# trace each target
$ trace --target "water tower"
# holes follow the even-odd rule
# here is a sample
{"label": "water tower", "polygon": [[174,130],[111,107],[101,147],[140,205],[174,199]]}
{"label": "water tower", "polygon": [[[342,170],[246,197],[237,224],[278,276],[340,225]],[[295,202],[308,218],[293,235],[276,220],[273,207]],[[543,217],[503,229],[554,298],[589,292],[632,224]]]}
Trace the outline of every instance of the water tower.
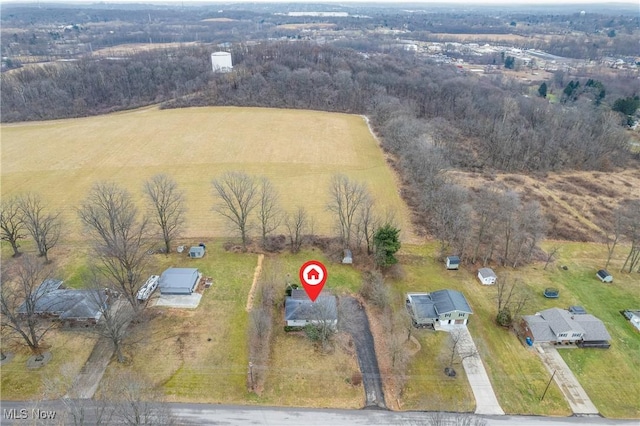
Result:
{"label": "water tower", "polygon": [[211,54],[212,68],[213,72],[230,72],[232,69],[232,62],[231,53],[222,51],[218,51],[220,52],[215,52]]}

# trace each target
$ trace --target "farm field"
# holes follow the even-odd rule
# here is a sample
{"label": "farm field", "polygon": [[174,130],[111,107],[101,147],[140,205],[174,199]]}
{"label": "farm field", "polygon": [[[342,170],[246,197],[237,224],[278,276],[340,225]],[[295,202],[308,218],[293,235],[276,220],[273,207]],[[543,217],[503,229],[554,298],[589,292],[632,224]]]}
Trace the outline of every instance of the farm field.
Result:
{"label": "farm field", "polygon": [[200,238],[227,235],[231,232],[219,216],[212,212],[213,198],[211,180],[227,171],[236,170],[268,177],[280,193],[283,208],[289,212],[303,205],[314,219],[316,234],[330,234],[333,219],[325,207],[328,201],[328,183],[333,174],[342,173],[353,179],[366,182],[382,212],[389,208],[394,210],[405,240],[412,238],[409,213],[399,194],[394,173],[386,163],[383,154],[363,118],[355,115],[295,110],[252,108],[216,107],[164,110],[151,107],[137,110],[87,118],[3,125],[1,130],[2,197],[29,191],[40,193],[52,208],[61,209],[72,237],[78,238],[80,229],[75,209],[96,181],[111,180],[127,188],[141,202],[143,181],[156,174],[166,173],[172,176],[186,193],[188,211],[186,237]]}

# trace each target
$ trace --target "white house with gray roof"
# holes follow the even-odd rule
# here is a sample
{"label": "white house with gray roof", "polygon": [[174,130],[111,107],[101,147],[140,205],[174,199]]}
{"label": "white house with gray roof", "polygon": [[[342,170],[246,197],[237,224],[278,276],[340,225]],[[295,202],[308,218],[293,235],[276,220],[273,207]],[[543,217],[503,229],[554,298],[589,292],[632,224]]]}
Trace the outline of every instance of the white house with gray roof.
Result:
{"label": "white house with gray roof", "polygon": [[575,344],[584,347],[594,347],[609,348],[611,338],[602,321],[590,314],[574,314],[566,310],[557,308],[551,308],[532,315],[523,316],[523,324],[525,332],[525,336],[530,337],[534,343]]}
{"label": "white house with gray roof", "polygon": [[467,324],[472,311],[464,295],[460,291],[444,289],[429,293],[409,293],[406,297],[406,304],[415,326],[433,326],[437,324]]}

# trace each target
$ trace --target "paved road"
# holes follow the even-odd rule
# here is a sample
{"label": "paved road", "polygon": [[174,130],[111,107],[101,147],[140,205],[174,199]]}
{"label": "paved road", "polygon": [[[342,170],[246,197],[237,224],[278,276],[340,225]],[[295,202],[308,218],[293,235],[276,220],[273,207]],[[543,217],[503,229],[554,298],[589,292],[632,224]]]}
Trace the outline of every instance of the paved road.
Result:
{"label": "paved road", "polygon": [[[557,349],[551,345],[536,345],[536,351],[542,360],[551,375],[555,371],[554,379],[570,406],[574,414],[598,414],[598,410],[592,402],[584,389],[580,384],[571,370],[559,354]],[[575,350],[573,349],[562,349],[565,350]]]}
{"label": "paved road", "polygon": [[[236,406],[205,404],[175,404],[167,404],[179,425],[215,425],[242,426],[246,425],[295,426],[309,425],[320,426],[381,425],[414,426],[418,425],[473,424],[461,422],[462,418],[471,420],[473,415],[414,412],[395,412],[383,410],[346,410],[245,406]],[[638,426],[638,420],[611,420],[598,417],[555,417],[511,416],[475,416],[486,421],[487,426],[570,426],[582,425],[607,426]],[[15,402],[1,401],[2,414],[1,425],[58,425],[65,418],[64,406],[59,400],[39,404],[39,408],[45,412],[55,412],[55,419],[34,421],[31,410],[35,405],[31,402]],[[12,413],[21,414],[20,409],[27,410],[27,418],[23,420],[13,420],[8,418]],[[96,411],[89,408],[86,411],[89,417]],[[449,421],[445,423],[443,416],[447,416]],[[92,404],[91,400],[85,400],[87,404]],[[87,418],[87,423],[91,425],[91,419]],[[453,421],[457,416],[458,422]]]}
{"label": "paved road", "polygon": [[449,325],[445,326],[440,326],[439,329],[460,334],[459,351],[460,354],[478,354],[475,356],[464,358],[462,362],[468,380],[473,392],[476,402],[475,414],[492,415],[504,415],[504,412],[500,406],[481,358],[466,325]]}
{"label": "paved road", "polygon": [[343,296],[339,298],[341,318],[340,323],[341,329],[351,334],[355,345],[360,368],[363,378],[363,385],[365,392],[365,407],[373,407],[386,408],[382,386],[382,382],[375,350],[374,340],[370,330],[369,323],[365,310],[355,298],[348,296]]}

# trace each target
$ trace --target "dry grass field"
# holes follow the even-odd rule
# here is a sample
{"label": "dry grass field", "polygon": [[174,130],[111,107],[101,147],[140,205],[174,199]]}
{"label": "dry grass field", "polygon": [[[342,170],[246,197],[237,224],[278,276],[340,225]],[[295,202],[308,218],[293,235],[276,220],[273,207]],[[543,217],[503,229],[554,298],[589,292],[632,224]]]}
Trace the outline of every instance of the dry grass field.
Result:
{"label": "dry grass field", "polygon": [[512,174],[488,174],[457,172],[452,172],[453,179],[472,190],[476,190],[487,183],[518,192],[524,200],[537,200],[541,204],[549,222],[549,235],[555,238],[580,241],[601,241],[604,236],[603,224],[610,223],[611,213],[620,201],[640,198],[640,169],[628,169],[626,170],[606,173],[600,172],[580,172],[550,173],[546,176],[540,177]]}
{"label": "dry grass field", "polygon": [[70,232],[77,237],[80,230],[75,210],[96,181],[112,180],[130,190],[141,204],[143,181],[158,173],[166,173],[174,177],[186,192],[188,212],[185,236],[197,238],[228,235],[228,228],[218,215],[211,211],[214,203],[211,180],[227,171],[236,170],[268,177],[279,191],[283,208],[290,212],[298,206],[305,206],[315,221],[315,231],[320,234],[329,234],[332,229],[332,217],[326,210],[329,180],[335,173],[343,173],[356,180],[365,181],[383,211],[388,208],[394,210],[405,239],[411,237],[411,227],[408,211],[397,190],[396,179],[362,116],[298,110],[223,107],[165,110],[152,107],[137,110],[87,118],[3,125],[1,129],[2,197],[31,191],[40,193],[54,208],[62,210]]}
{"label": "dry grass field", "polygon": [[97,56],[104,57],[124,55],[126,56],[148,51],[163,49],[172,49],[182,47],[198,45],[198,42],[187,42],[183,43],[174,42],[170,43],[136,43],[122,44],[96,50],[92,52],[92,56]]}

